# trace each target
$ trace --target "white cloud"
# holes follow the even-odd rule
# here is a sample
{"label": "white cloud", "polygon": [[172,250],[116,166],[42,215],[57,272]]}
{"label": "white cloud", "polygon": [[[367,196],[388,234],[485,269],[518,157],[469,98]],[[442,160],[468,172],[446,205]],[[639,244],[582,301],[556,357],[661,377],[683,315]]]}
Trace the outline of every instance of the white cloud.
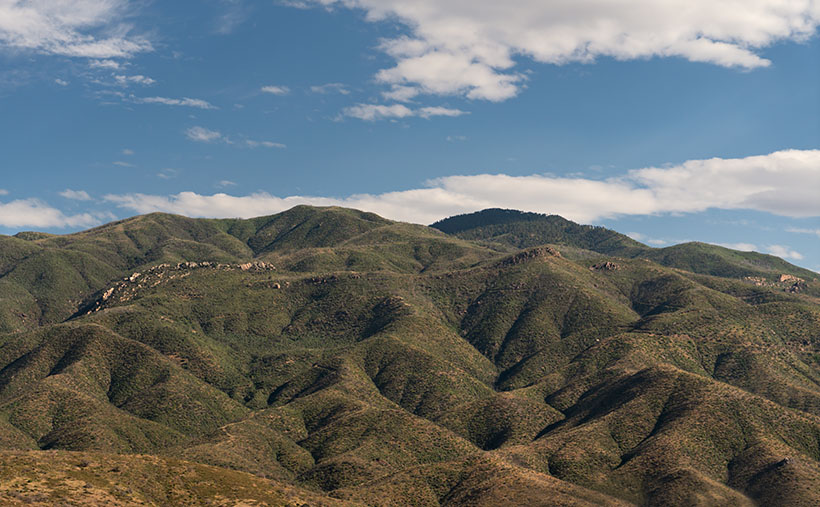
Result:
{"label": "white cloud", "polygon": [[26,49],[48,54],[99,59],[128,58],[138,53],[152,50],[151,43],[144,37],[130,35],[131,27],[123,21],[129,8],[128,0],[0,0],[0,45],[17,49]]}
{"label": "white cloud", "polygon": [[284,7],[288,7],[300,9],[309,9],[312,7],[307,0],[304,1],[300,0],[278,0],[277,4]]}
{"label": "white cloud", "polygon": [[124,161],[114,161],[113,164],[114,165],[122,167],[131,168],[135,167],[134,164],[129,163]]}
{"label": "white cloud", "polygon": [[115,70],[119,70],[122,66],[117,61],[111,60],[91,60],[88,64],[90,68],[99,68]]}
{"label": "white cloud", "polygon": [[[365,10],[368,21],[398,21],[408,27],[408,35],[385,41],[381,48],[396,60],[395,66],[379,71],[376,79],[390,86],[409,87],[428,94],[459,94],[470,98],[497,101],[508,99],[520,91],[523,75],[515,70],[515,59],[522,57],[543,63],[591,62],[600,57],[628,60],[658,57],[679,57],[692,61],[745,69],[769,66],[770,62],[759,55],[760,49],[784,40],[803,40],[812,36],[820,22],[820,4],[814,0],[757,0],[735,1],[691,0],[506,0],[310,0],[313,5]],[[412,91],[393,88],[393,101]],[[298,6],[303,8],[307,2],[299,1]]]}
{"label": "white cloud", "polygon": [[192,141],[209,143],[225,139],[219,131],[212,130],[199,126],[195,126],[185,130],[185,136]]}
{"label": "white cloud", "polygon": [[417,109],[412,109],[402,104],[385,105],[371,104],[359,104],[344,109],[341,115],[368,121],[372,121],[384,119],[397,119],[413,117],[419,117],[427,119],[436,116],[456,117],[469,113],[456,109],[452,109],[441,107],[425,107]]}
{"label": "white cloud", "polygon": [[244,141],[247,147],[253,148],[260,147],[273,148],[277,148],[282,149],[287,148],[285,144],[268,141],[257,141],[248,139]]}
{"label": "white cloud", "polygon": [[179,175],[181,171],[171,168],[166,168],[157,173],[157,177],[161,179],[168,180],[175,178]]}
{"label": "white cloud", "polygon": [[286,86],[281,86],[270,85],[266,86],[263,86],[261,89],[262,92],[281,96],[286,95],[290,93],[290,89]]}
{"label": "white cloud", "polygon": [[121,153],[124,155],[128,156],[132,156],[136,153],[133,150],[129,149],[123,149]]}
{"label": "white cloud", "polygon": [[[445,177],[433,180],[424,188],[378,194],[363,194],[340,198],[301,196],[278,197],[263,193],[237,197],[223,194],[209,196],[186,192],[171,196],[137,194],[109,195],[106,199],[122,207],[139,212],[163,211],[193,216],[212,216],[247,217],[278,212],[299,204],[346,206],[375,212],[388,218],[419,223],[430,223],[445,217],[492,207],[510,208],[559,215],[583,223],[621,215],[699,212],[710,208],[733,209],[750,209],[797,217],[820,216],[820,202],[814,194],[820,186],[820,150],[791,150],[741,159],[715,159],[690,161],[676,166],[633,170],[620,177],[603,180],[543,175],[521,176],[490,174]],[[795,252],[786,251],[793,259]]]}
{"label": "white cloud", "polygon": [[234,182],[229,180],[220,180],[215,186],[220,188],[224,188],[238,185]]}
{"label": "white cloud", "polygon": [[91,196],[85,191],[79,190],[66,189],[58,194],[66,199],[86,201],[92,200]]}
{"label": "white cloud", "polygon": [[87,227],[99,224],[101,220],[97,216],[87,213],[72,215],[66,215],[62,212],[37,199],[23,199],[12,201],[8,203],[0,203],[0,226],[11,228],[31,227],[44,228]]}
{"label": "white cloud", "polygon": [[754,244],[742,242],[737,243],[717,243],[718,246],[720,246],[731,249],[736,250],[750,252],[759,251],[758,247]]}
{"label": "white cloud", "polygon": [[337,93],[342,95],[346,95],[350,94],[350,92],[343,83],[329,83],[324,85],[312,86],[310,88],[311,92],[319,94],[324,94]]}
{"label": "white cloud", "polygon": [[219,142],[238,147],[257,148],[261,147],[268,148],[274,148],[283,149],[288,147],[284,144],[266,140],[260,141],[249,139],[245,139],[242,141],[236,141],[218,131],[199,126],[195,126],[186,130],[185,134],[188,139],[192,141],[210,143]]}
{"label": "white cloud", "polygon": [[64,87],[69,85],[69,82],[66,81],[62,79],[57,78],[56,80],[55,78],[55,83],[59,85]]}
{"label": "white cloud", "polygon": [[417,87],[411,86],[393,85],[390,91],[382,92],[382,96],[387,100],[391,100],[401,102],[408,102],[420,94],[421,90]]}
{"label": "white cloud", "polygon": [[769,245],[765,247],[767,253],[780,257],[784,259],[801,260],[805,257],[803,255],[787,246],[777,245]]}
{"label": "white cloud", "polygon": [[0,188],[0,196],[4,196],[9,194],[8,190]]}
{"label": "white cloud", "polygon": [[161,97],[136,97],[132,95],[130,98],[133,102],[143,104],[160,104],[174,106],[192,107],[201,109],[212,110],[217,108],[208,102],[200,99],[194,99],[185,97],[180,99]]}
{"label": "white cloud", "polygon": [[819,229],[796,228],[792,227],[787,229],[787,233],[788,232],[803,234],[807,234],[816,235],[820,238],[820,229]]}
{"label": "white cloud", "polygon": [[130,84],[139,84],[145,86],[153,85],[157,82],[149,77],[142,75],[133,75],[129,76],[123,75],[113,75],[114,79],[118,85],[122,86],[126,86]]}

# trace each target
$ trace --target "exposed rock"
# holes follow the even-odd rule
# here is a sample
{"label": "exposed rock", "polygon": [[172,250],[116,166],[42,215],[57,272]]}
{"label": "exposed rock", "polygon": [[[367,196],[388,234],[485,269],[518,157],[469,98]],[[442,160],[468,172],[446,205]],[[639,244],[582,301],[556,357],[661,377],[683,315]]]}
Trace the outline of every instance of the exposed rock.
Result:
{"label": "exposed rock", "polygon": [[613,262],[609,261],[598,263],[590,267],[590,270],[597,271],[615,271],[620,269],[619,265]]}

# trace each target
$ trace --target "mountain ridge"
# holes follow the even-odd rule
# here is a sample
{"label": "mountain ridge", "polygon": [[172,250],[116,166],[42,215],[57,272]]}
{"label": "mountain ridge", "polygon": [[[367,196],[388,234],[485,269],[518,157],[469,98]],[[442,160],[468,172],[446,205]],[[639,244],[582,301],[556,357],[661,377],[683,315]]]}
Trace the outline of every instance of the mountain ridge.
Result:
{"label": "mountain ridge", "polygon": [[[163,214],[135,217],[71,235],[0,239],[0,453],[25,451],[33,466],[0,471],[15,484],[33,480],[20,499],[56,498],[76,480],[111,493],[127,487],[146,498],[166,498],[136,485],[131,475],[109,471],[133,460],[134,470],[144,470],[141,455],[163,467],[211,477],[215,484],[262,479],[269,504],[350,502],[363,505],[596,505],[747,505],[785,500],[794,505],[816,505],[820,482],[820,294],[817,280],[787,263],[753,264],[756,258],[706,245],[660,255],[646,246],[647,257],[614,255],[586,249],[582,245],[629,252],[640,244],[605,228],[589,229],[562,219],[528,216],[524,222],[505,212],[507,229],[468,228],[474,239],[345,209],[300,207],[281,214],[247,220],[192,219]],[[204,502],[220,492],[157,477]],[[56,460],[52,469],[37,456],[45,451]],[[52,484],[35,481],[44,470],[54,476]],[[719,258],[695,263],[710,252]],[[248,493],[232,490],[239,502]]]}

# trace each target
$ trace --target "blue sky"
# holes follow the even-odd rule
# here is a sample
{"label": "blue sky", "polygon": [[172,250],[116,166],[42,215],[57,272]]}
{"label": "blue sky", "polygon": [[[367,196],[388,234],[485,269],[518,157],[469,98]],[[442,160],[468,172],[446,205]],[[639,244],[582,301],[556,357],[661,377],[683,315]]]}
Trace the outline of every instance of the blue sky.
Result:
{"label": "blue sky", "polygon": [[757,0],[746,2],[627,0],[509,0],[325,0],[281,1],[211,0],[164,2],[141,0],[0,0],[0,234],[32,229],[63,233],[154,210],[197,216],[252,216],[279,212],[296,204],[341,205],[371,210],[391,218],[422,223],[491,206],[561,214],[575,221],[608,226],[655,246],[697,240],[774,253],[807,268],[820,269],[820,4],[798,0]]}

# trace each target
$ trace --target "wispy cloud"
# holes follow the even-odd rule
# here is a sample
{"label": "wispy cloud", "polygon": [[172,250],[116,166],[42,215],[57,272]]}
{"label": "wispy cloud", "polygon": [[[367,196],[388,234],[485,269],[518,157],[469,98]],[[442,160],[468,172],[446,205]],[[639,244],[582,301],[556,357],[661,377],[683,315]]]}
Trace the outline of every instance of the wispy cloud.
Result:
{"label": "wispy cloud", "polygon": [[342,83],[329,83],[322,85],[310,86],[310,92],[318,94],[326,94],[337,93],[342,95],[346,95],[350,94],[350,90]]}
{"label": "wispy cloud", "polygon": [[128,156],[132,156],[136,153],[133,150],[129,149],[123,149],[121,153],[124,155]]}
{"label": "wispy cloud", "polygon": [[199,126],[195,126],[186,130],[185,133],[186,137],[190,140],[198,142],[204,142],[209,143],[219,141],[225,139],[219,131],[212,130]]}
{"label": "wispy cloud", "polygon": [[82,190],[77,190],[67,189],[59,193],[59,195],[67,199],[84,201],[88,201],[92,200],[91,196],[87,192]]}
{"label": "wispy cloud", "polygon": [[269,85],[267,86],[263,86],[261,89],[262,92],[280,96],[290,94],[290,88],[286,86],[281,86]]}
{"label": "wispy cloud", "polygon": [[135,167],[135,165],[128,162],[122,161],[114,161],[113,164],[114,165],[122,167],[131,168]]}
{"label": "wispy cloud", "polygon": [[185,134],[188,139],[193,141],[207,143],[214,143],[219,142],[239,147],[256,148],[276,148],[283,149],[287,147],[285,144],[264,140],[245,139],[240,141],[235,140],[235,138],[229,137],[218,131],[209,129],[201,126],[195,126],[186,130]]}
{"label": "wispy cloud", "polygon": [[69,82],[59,78],[57,78],[56,80],[55,78],[55,83],[59,85],[64,87],[69,85]]}
{"label": "wispy cloud", "polygon": [[253,148],[261,147],[272,148],[276,148],[283,149],[287,147],[285,144],[268,141],[258,141],[247,139],[245,141],[246,146]]}
{"label": "wispy cloud", "polygon": [[8,190],[0,188],[0,196],[4,196],[9,194]]}
{"label": "wispy cloud", "polygon": [[402,104],[385,105],[373,104],[359,104],[346,108],[342,111],[342,115],[367,121],[373,121],[385,119],[399,119],[417,117],[428,119],[435,116],[456,117],[469,113],[461,110],[442,107],[425,107],[416,109],[412,109]]}
{"label": "wispy cloud", "polygon": [[173,106],[190,107],[208,110],[219,109],[203,99],[195,99],[184,97],[180,99],[175,98],[157,97],[140,97],[130,96],[131,100],[136,103],[143,104],[159,104]]}
{"label": "wispy cloud", "polygon": [[124,75],[114,75],[113,77],[117,84],[121,86],[126,86],[130,84],[137,84],[145,86],[149,86],[154,84],[157,82],[155,80],[149,77],[142,75],[132,75],[128,76]]}
{"label": "wispy cloud", "polygon": [[108,60],[92,60],[88,62],[89,68],[98,68],[105,69],[118,70],[121,68],[121,64],[114,60],[106,59]]}
{"label": "wispy cloud", "polygon": [[165,168],[160,171],[157,175],[160,179],[169,180],[175,178],[179,175],[181,171],[177,169],[169,168]]}
{"label": "wispy cloud", "polygon": [[800,228],[791,227],[787,229],[787,232],[803,234],[807,234],[816,235],[820,238],[820,229]]}
{"label": "wispy cloud", "polygon": [[4,0],[0,5],[0,45],[20,49],[31,50],[47,54],[98,59],[129,58],[136,54],[154,50],[151,44],[145,37],[130,34],[131,28],[124,20],[130,7],[127,0],[83,1],[61,0],[37,1],[22,1]]}
{"label": "wispy cloud", "polygon": [[214,185],[218,188],[225,188],[238,185],[234,182],[229,180],[222,180],[218,182]]}

